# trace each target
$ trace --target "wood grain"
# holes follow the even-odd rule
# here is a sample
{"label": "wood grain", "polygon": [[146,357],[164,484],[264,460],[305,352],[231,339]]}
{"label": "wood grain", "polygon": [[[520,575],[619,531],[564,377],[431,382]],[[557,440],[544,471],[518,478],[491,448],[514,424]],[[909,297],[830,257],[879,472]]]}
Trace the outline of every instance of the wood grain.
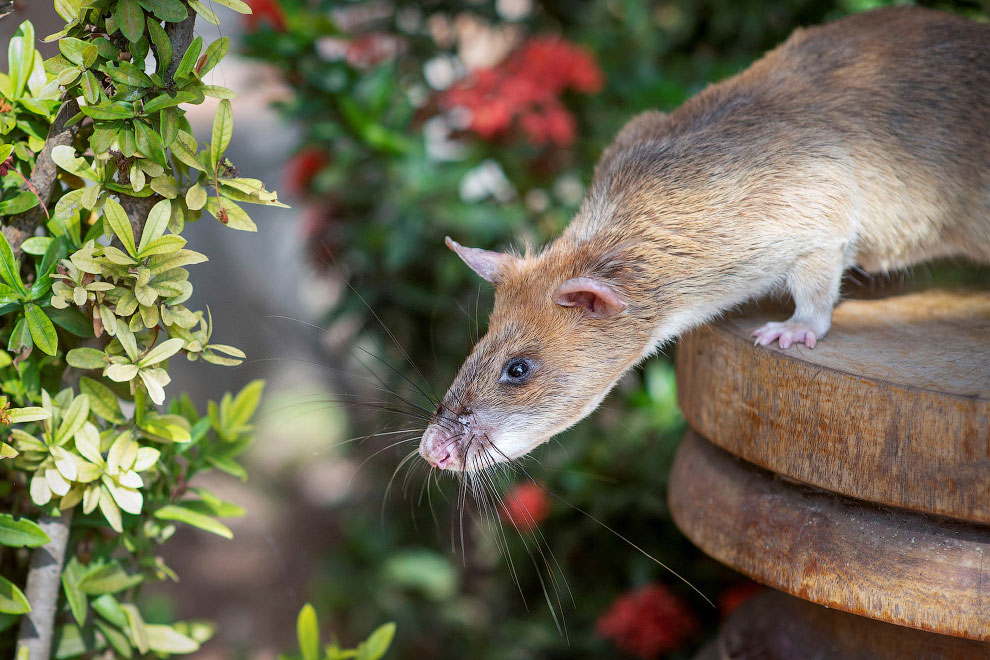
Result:
{"label": "wood grain", "polygon": [[672,471],[668,499],[674,521],[690,540],[717,560],[765,584],[828,607],[908,627],[977,640],[990,641],[990,528],[856,501],[780,479],[721,450],[691,431],[687,433],[679,449]]}
{"label": "wood grain", "polygon": [[743,603],[722,626],[717,639],[695,656],[694,660],[906,660],[990,660],[990,643],[952,637],[910,629],[829,609],[776,591],[769,590]]}
{"label": "wood grain", "polygon": [[715,444],[762,467],[812,485],[865,500],[990,525],[990,292],[928,291],[878,300],[845,302],[836,307],[832,331],[814,348],[754,347],[749,332],[779,315],[756,311],[727,319],[684,336],[676,352],[679,402],[689,425]]}

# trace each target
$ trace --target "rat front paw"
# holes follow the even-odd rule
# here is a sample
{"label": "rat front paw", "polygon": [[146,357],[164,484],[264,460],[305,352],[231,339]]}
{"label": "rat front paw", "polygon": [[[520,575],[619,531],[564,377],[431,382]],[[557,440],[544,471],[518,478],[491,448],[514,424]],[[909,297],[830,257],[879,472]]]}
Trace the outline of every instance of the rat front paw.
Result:
{"label": "rat front paw", "polygon": [[797,343],[803,343],[810,348],[814,348],[817,342],[818,334],[811,326],[805,323],[793,321],[785,322],[770,322],[753,332],[752,336],[756,337],[755,345],[771,345],[776,339],[781,349],[786,349]]}

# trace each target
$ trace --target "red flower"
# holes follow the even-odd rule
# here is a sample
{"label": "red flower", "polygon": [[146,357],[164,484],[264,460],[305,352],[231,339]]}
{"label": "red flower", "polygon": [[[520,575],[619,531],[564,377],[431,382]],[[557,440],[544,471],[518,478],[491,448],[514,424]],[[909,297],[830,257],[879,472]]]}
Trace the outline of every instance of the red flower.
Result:
{"label": "red flower", "polygon": [[727,617],[747,600],[763,590],[763,586],[751,580],[747,580],[731,586],[722,591],[717,598],[719,612],[722,617]]}
{"label": "red flower", "polygon": [[470,129],[484,139],[491,139],[508,132],[517,118],[525,135],[536,144],[550,143],[565,146],[573,142],[575,134],[575,120],[561,102],[560,97],[567,89],[588,94],[597,91],[602,86],[602,74],[593,57],[578,46],[555,37],[537,37],[530,40],[496,67],[479,70],[444,93],[439,99],[442,106],[467,108],[471,113]]}
{"label": "red flower", "polygon": [[396,57],[402,49],[404,44],[398,37],[385,33],[366,33],[355,38],[347,44],[345,57],[348,63],[354,68],[365,69],[373,67]]}
{"label": "red flower", "polygon": [[550,510],[550,503],[545,491],[540,485],[531,482],[527,482],[516,486],[505,495],[504,500],[505,506],[501,512],[501,516],[504,521],[522,530],[533,529],[545,520]]}
{"label": "red flower", "polygon": [[610,639],[623,652],[645,660],[651,660],[663,653],[677,648],[698,631],[699,622],[687,606],[662,585],[652,584],[619,596],[596,623],[596,631],[599,635]]}
{"label": "red flower", "polygon": [[246,0],[247,4],[251,7],[252,13],[245,16],[245,21],[249,30],[256,31],[262,23],[267,23],[275,29],[279,31],[285,31],[287,28],[284,11],[278,0]]}
{"label": "red flower", "polygon": [[295,154],[285,166],[284,179],[287,187],[296,192],[305,192],[315,175],[329,163],[329,156],[324,150],[316,147],[308,147]]}

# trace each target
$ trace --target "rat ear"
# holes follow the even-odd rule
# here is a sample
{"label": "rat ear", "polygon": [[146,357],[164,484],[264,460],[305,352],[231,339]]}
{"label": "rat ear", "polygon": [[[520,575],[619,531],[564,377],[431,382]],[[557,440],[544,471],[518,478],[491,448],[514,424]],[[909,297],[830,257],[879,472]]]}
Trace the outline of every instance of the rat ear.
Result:
{"label": "rat ear", "polygon": [[554,292],[552,298],[555,303],[562,306],[583,308],[588,315],[594,318],[607,318],[621,313],[628,307],[627,303],[623,301],[612,287],[598,280],[587,277],[579,277],[570,279],[560,284]]}
{"label": "rat ear", "polygon": [[465,247],[446,236],[445,242],[448,247],[456,253],[471,269],[488,282],[498,284],[503,278],[504,271],[520,260],[516,257],[506,253],[491,251],[482,249]]}

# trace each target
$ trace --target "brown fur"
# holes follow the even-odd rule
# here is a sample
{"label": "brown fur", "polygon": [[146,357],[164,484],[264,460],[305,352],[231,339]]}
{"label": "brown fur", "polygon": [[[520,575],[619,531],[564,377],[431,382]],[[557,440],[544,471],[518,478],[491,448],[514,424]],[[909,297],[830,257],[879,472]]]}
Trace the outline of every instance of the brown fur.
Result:
{"label": "brown fur", "polygon": [[[854,264],[873,272],[902,267],[937,256],[960,255],[990,263],[990,26],[919,8],[890,8],[849,17],[824,26],[800,30],[741,74],[711,86],[669,115],[651,111],[632,119],[602,156],[586,199],[568,229],[540,253],[510,260],[500,273],[488,334],[477,344],[455,380],[436,419],[461,433],[456,466],[473,468],[472,450],[495,460],[519,456],[591,412],[625,371],[676,335],[736,305],[784,285],[797,303],[793,320],[811,326],[820,337],[827,330],[843,270]],[[586,276],[609,285],[629,306],[622,314],[593,319],[578,308],[555,305],[551,293],[565,280]],[[537,364],[530,383],[508,387],[498,381],[505,360],[520,355],[531,357]],[[423,454],[452,433],[436,428],[423,439]]]}

